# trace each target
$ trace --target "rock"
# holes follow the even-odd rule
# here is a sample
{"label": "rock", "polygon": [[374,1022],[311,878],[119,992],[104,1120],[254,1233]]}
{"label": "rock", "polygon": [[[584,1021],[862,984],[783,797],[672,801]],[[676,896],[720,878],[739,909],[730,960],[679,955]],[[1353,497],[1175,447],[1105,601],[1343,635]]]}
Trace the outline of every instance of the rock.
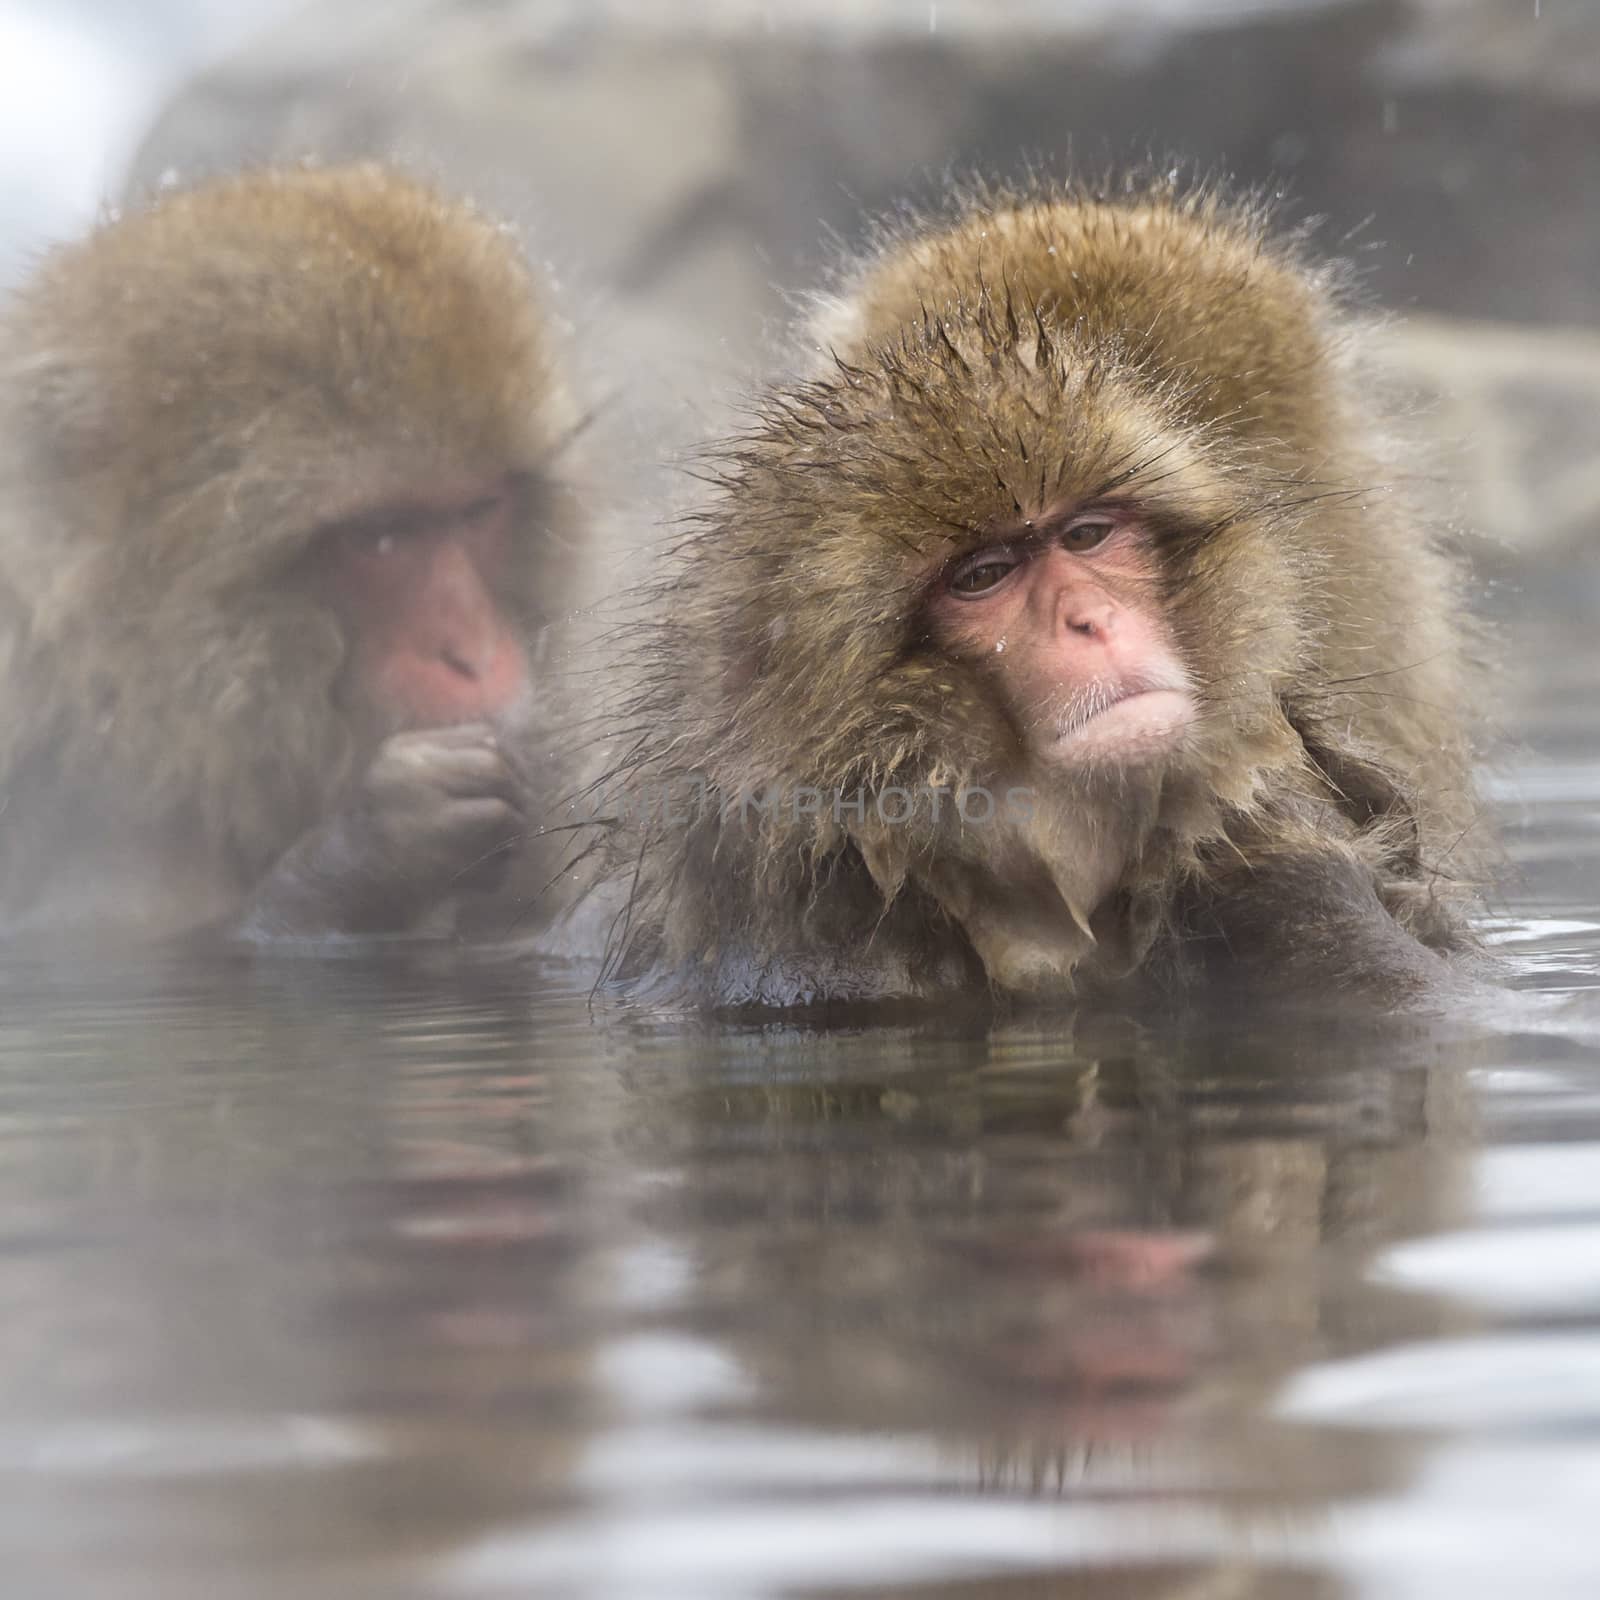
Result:
{"label": "rock", "polygon": [[1413,376],[1496,444],[1470,459],[1473,508],[1519,548],[1586,553],[1594,537],[1592,342],[1554,334],[1543,344],[1487,325],[1600,327],[1600,9],[1580,0],[1209,0],[1077,0],[814,0],[804,7],[733,0],[670,8],[633,0],[411,0],[385,9],[315,7],[197,81],[162,116],[133,165],[134,187],[267,157],[378,155],[402,160],[520,220],[562,284],[585,350],[604,355],[596,381],[611,453],[638,469],[726,426],[730,396],[777,355],[767,332],[826,277],[830,234],[850,248],[876,212],[937,193],[950,169],[1015,175],[1032,155],[1044,168],[1107,164],[1151,149],[1285,193],[1290,215],[1324,214],[1323,245],[1353,255],[1376,303],[1466,321],[1453,331],[1433,320],[1412,341]]}
{"label": "rock", "polygon": [[1591,610],[1600,598],[1600,362],[1600,335],[1415,317],[1394,325],[1382,337],[1383,359],[1417,395],[1423,414],[1418,431],[1433,443],[1434,459],[1425,466],[1447,489],[1444,495],[1456,520],[1481,542],[1475,565],[1502,585],[1532,585],[1539,604]]}

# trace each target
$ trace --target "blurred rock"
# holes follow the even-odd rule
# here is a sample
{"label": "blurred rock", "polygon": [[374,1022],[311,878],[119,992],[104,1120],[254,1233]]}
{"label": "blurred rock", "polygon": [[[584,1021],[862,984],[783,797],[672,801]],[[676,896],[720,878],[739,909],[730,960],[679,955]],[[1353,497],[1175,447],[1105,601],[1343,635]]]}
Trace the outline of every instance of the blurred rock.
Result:
{"label": "blurred rock", "polygon": [[1467,323],[1420,317],[1401,322],[1384,337],[1384,354],[1422,399],[1428,436],[1437,440],[1438,468],[1454,483],[1456,507],[1465,524],[1509,550],[1541,560],[1559,572],[1600,553],[1600,360],[1600,336]]}
{"label": "blurred rock", "polygon": [[[599,356],[609,449],[629,469],[723,427],[728,397],[774,350],[763,336],[788,310],[784,292],[813,289],[823,278],[833,234],[849,248],[874,212],[936,193],[946,171],[1106,165],[1153,151],[1286,193],[1292,214],[1324,214],[1323,245],[1355,256],[1374,300],[1403,310],[1531,327],[1600,326],[1600,12],[1589,0],[1132,0],[939,0],[815,0],[802,6],[716,0],[678,6],[637,0],[404,0],[400,5],[317,7],[191,85],[158,122],[132,168],[135,188],[271,156],[376,154],[404,161],[520,220],[551,264],[586,351]],[[1496,472],[1466,510],[1518,545],[1576,552],[1594,543],[1594,341],[1431,325],[1412,342],[1409,371],[1423,389],[1447,395],[1448,426],[1476,429],[1473,474]]]}

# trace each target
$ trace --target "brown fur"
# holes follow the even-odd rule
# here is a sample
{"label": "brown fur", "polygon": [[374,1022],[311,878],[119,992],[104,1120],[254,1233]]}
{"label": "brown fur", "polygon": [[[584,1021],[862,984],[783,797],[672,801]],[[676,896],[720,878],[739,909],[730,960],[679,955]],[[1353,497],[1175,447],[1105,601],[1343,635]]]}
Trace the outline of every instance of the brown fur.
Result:
{"label": "brown fur", "polygon": [[538,485],[509,603],[532,635],[564,598],[577,528],[550,460],[571,425],[533,285],[513,241],[491,220],[377,166],[265,171],[170,194],[49,255],[7,308],[0,335],[0,903],[7,921],[71,916],[65,880],[80,856],[143,853],[155,870],[223,910],[343,791],[362,752],[334,699],[345,645],[332,613],[290,579],[319,526],[364,496],[438,472],[521,471]]}
{"label": "brown fur", "polygon": [[[695,823],[628,833],[630,901],[612,954],[626,978],[661,977],[714,1000],[790,1003],[972,986],[1061,994],[1190,966],[1196,933],[1227,942],[1294,915],[1263,888],[1280,861],[1356,887],[1322,897],[1330,907],[1379,904],[1418,973],[1465,940],[1461,886],[1473,816],[1456,569],[1393,479],[1386,429],[1361,371],[1336,272],[1308,262],[1253,204],[1157,184],[1106,197],[1076,189],[967,195],[952,221],[889,230],[815,322],[819,370],[760,398],[751,427],[717,455],[714,493],[648,604],[663,620],[646,644],[632,750],[616,785],[633,796],[698,774],[712,796]],[[1107,772],[1054,788],[1027,827],[883,826],[869,817],[722,816],[716,802],[752,789],[882,792],[885,786],[993,784],[1019,760],[1019,740],[982,676],[934,650],[916,622],[928,571],[1033,515],[1113,492],[1156,528],[1170,625],[1204,710],[1191,744],[1151,782]],[[1087,859],[1120,862],[1113,891],[1086,903]]]}

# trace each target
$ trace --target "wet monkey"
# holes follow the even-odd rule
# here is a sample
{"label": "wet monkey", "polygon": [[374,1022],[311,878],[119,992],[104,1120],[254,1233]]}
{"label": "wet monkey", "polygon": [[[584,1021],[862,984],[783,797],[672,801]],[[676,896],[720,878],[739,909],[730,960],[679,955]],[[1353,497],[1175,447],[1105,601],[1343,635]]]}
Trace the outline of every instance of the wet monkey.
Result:
{"label": "wet monkey", "polygon": [[489,883],[508,843],[528,832],[533,799],[516,746],[541,725],[544,695],[536,665],[543,629],[569,602],[582,526],[560,464],[575,419],[554,368],[554,341],[529,272],[507,232],[487,217],[379,166],[261,171],[170,193],[49,254],[5,308],[0,334],[0,920],[10,928],[112,928],[157,936],[217,924],[259,939],[410,930],[447,917],[459,894]]}
{"label": "wet monkey", "polygon": [[1058,999],[1155,979],[1170,988],[1248,974],[1300,993],[1368,992],[1401,1001],[1448,979],[1450,952],[1466,949],[1475,816],[1466,707],[1472,702],[1456,567],[1405,494],[1336,270],[1314,262],[1255,205],[1210,188],[1135,183],[1106,193],[1074,188],[968,195],[948,219],[890,229],[816,317],[813,373],[759,396],[750,427],[713,456],[714,484],[646,602],[647,633],[615,786],[622,844],[612,970],[624,981],[722,1004],[782,1005],[966,990]]}

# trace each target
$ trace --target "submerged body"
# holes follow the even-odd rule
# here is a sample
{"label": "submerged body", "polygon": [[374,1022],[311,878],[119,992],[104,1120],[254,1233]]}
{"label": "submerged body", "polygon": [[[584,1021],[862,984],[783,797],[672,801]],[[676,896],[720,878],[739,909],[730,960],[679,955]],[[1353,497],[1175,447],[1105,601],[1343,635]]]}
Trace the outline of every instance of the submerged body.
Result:
{"label": "submerged body", "polygon": [[1153,188],[1111,198],[1074,191],[970,199],[953,221],[888,235],[817,321],[818,373],[762,396],[753,427],[723,450],[715,493],[650,598],[659,619],[639,665],[629,756],[613,779],[622,803],[613,970],[622,980],[719,1004],[797,1004],[971,990],[1056,1000],[1153,980],[1168,987],[1229,973],[1303,991],[1354,987],[1399,1000],[1443,981],[1467,934],[1474,819],[1458,573],[1385,459],[1386,419],[1362,377],[1335,276],[1269,233],[1264,216],[1213,192]]}

